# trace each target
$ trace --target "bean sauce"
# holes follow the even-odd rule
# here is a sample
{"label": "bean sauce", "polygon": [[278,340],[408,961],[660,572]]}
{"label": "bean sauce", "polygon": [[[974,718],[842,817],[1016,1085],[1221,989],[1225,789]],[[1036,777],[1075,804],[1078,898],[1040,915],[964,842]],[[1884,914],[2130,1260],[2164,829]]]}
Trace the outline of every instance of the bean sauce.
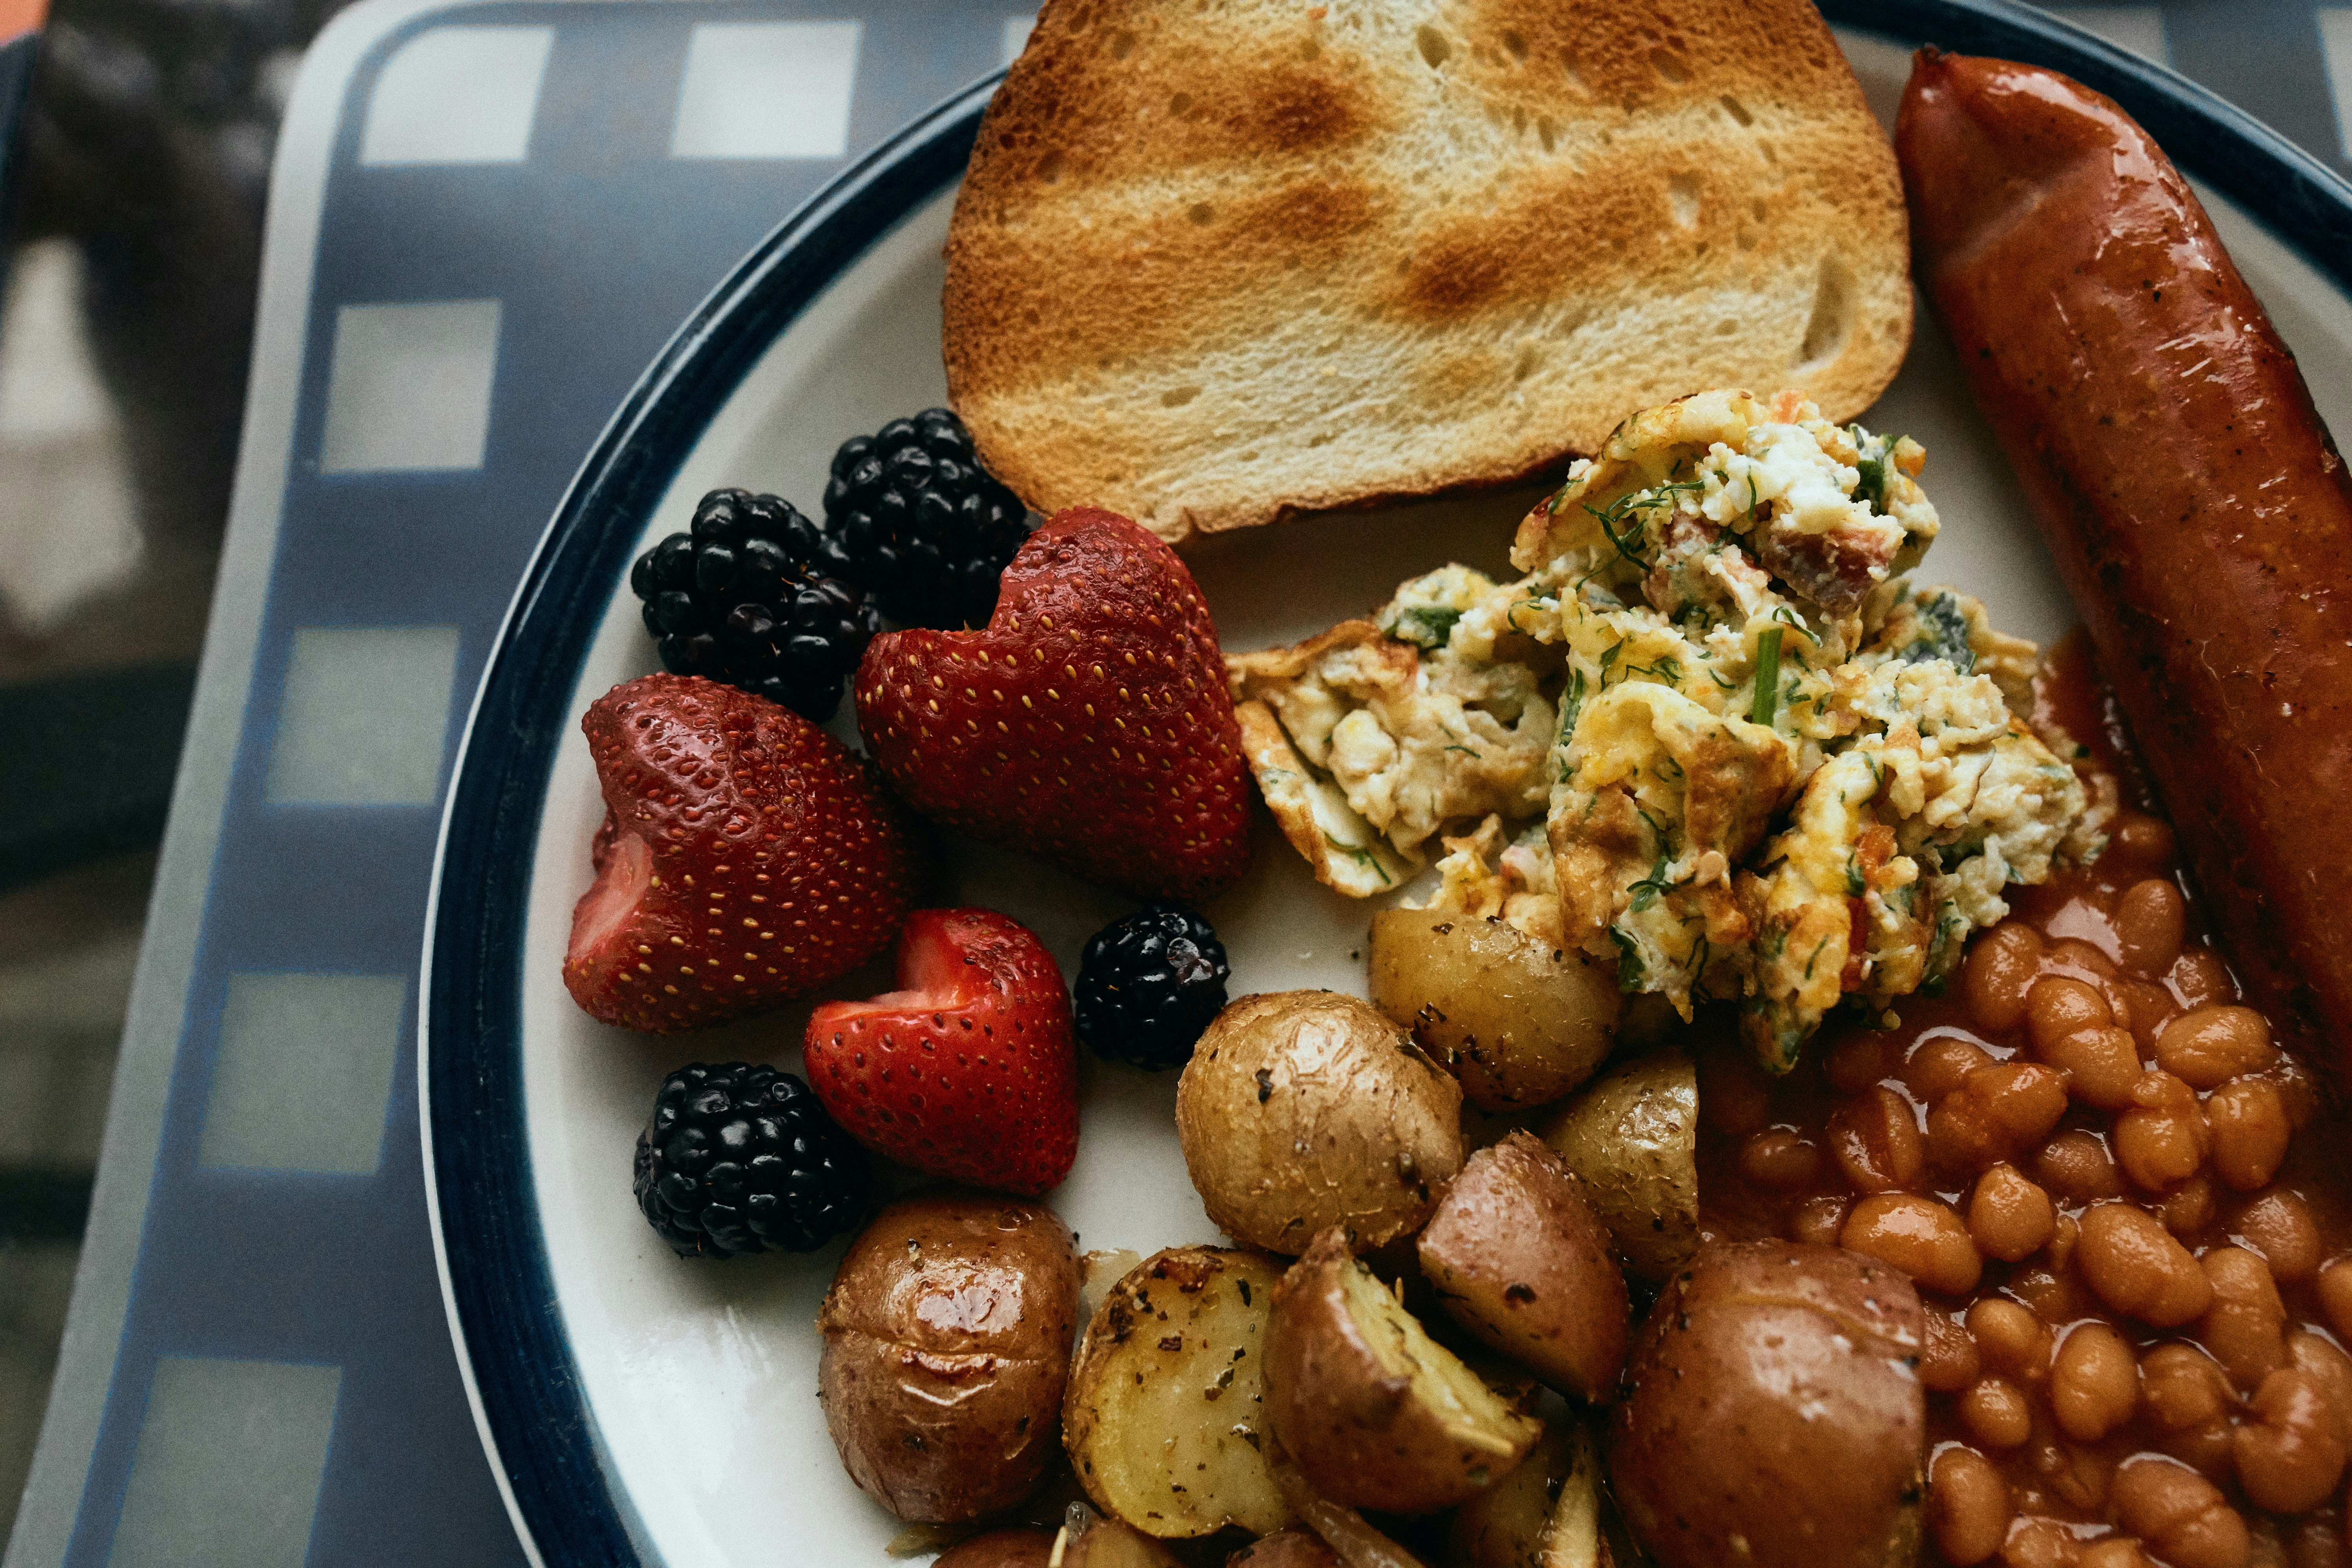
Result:
{"label": "bean sauce", "polygon": [[1928,1397],[1931,1470],[1926,1518],[1934,1561],[1952,1565],[2170,1563],[2175,1568],[2349,1568],[2345,1507],[2352,1458],[2352,1193],[2336,1165],[2340,1121],[2294,1041],[2245,1002],[2198,908],[2076,637],[2062,647],[2040,689],[2043,715],[2084,742],[2083,765],[2112,771],[2130,801],[2099,860],[2038,889],[2010,889],[2011,918],[1978,937],[1944,994],[1906,999],[1897,1022],[1845,1020],[1826,1029],[1793,1072],[1774,1081],[1727,1038],[1702,1055],[1701,1190],[1708,1235],[1838,1242],[1907,1271],[1927,1306],[1930,1333],[1917,1370]]}

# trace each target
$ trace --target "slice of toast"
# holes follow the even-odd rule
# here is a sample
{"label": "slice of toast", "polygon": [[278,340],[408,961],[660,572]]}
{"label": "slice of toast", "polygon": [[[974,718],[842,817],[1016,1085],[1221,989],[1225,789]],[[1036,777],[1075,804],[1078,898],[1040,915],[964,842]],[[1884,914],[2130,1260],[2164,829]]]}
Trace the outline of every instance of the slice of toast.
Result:
{"label": "slice of toast", "polygon": [[1047,0],[1028,46],[988,109],[948,240],[944,349],[951,396],[988,466],[1038,511],[1085,502],[1125,512],[1172,539],[1313,510],[1515,481],[1594,450],[1625,413],[1706,386],[1800,387],[1834,420],[1859,414],[1891,379],[1908,344],[1912,311],[1904,198],[1892,153],[1832,37],[1809,0]]}

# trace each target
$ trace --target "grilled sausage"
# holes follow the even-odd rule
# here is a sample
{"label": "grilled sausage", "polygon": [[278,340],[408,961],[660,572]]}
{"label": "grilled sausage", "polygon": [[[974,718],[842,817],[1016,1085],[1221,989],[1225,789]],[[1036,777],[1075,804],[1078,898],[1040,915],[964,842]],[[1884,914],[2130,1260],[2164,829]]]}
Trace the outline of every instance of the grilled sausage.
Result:
{"label": "grilled sausage", "polygon": [[2242,977],[2274,1016],[2322,1035],[2338,1068],[2352,1064],[2352,921],[2338,911],[2340,868],[2352,861],[2352,487],[2294,360],[2230,259],[2194,194],[2148,136],[2111,100],[2043,68],[1921,51],[1895,129],[1921,279],[2019,476]]}

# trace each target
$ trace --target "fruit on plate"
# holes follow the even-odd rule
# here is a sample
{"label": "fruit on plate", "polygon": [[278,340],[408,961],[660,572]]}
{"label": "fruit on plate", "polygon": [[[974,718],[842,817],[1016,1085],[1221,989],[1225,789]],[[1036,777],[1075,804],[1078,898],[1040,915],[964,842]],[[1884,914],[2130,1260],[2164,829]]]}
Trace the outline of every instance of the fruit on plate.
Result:
{"label": "fruit on plate", "polygon": [[1155,1537],[1189,1538],[1213,1534],[1230,1524],[1261,1535],[1295,1522],[1265,1459],[1263,1399],[1264,1333],[1279,1268],[1256,1254],[1209,1247],[1163,1250],[1138,1265],[1115,1284],[1094,1311],[1071,1371],[1063,1417],[1064,1443],[1086,1492],[1101,1510]]}
{"label": "fruit on plate", "polygon": [[1075,1159],[1078,1130],[1075,1044],[1069,1005],[1057,965],[1033,932],[1003,914],[978,908],[919,910],[906,920],[896,959],[898,989],[865,1002],[833,1002],[815,1009],[804,1037],[804,1063],[817,1097],[849,1132],[866,1146],[915,1170],[970,1184],[1034,1196],[1060,1184]]}
{"label": "fruit on plate", "polygon": [[830,569],[874,595],[892,617],[907,625],[953,628],[986,624],[998,597],[999,574],[1016,553],[1028,531],[1026,509],[1013,492],[981,468],[962,423],[948,409],[935,407],[843,443],[833,458],[825,496],[825,559]]}
{"label": "fruit on plate", "polygon": [[1435,1342],[1362,1261],[1352,1256],[1346,1233],[1336,1226],[1321,1232],[1276,1287],[1265,1336],[1266,1406],[1273,1433],[1317,1494],[1345,1506],[1402,1513],[1426,1512],[1465,1502],[1508,1474],[1537,1443],[1543,1423],[1513,1408],[1459,1358]]}
{"label": "fruit on plate", "polygon": [[1099,1056],[1155,1071],[1179,1068],[1190,1059],[1195,1041],[1225,1005],[1230,966],[1225,951],[1207,920],[1175,904],[1156,903],[1100,929],[1087,942],[1073,992],[1074,1019],[1079,1038]]}
{"label": "fruit on plate", "polygon": [[880,626],[869,599],[824,566],[823,538],[814,523],[779,497],[724,488],[709,492],[696,507],[688,531],[672,533],[636,560],[629,581],[665,668],[676,674],[698,674],[753,691],[821,723],[831,718],[865,648]]}
{"label": "fruit on plate", "polygon": [[936,1191],[904,1199],[879,1213],[846,1252],[820,1310],[819,1397],[829,1431],[851,1479],[883,1507],[909,1522],[947,1522],[981,1518],[1020,1502],[1036,1488],[1052,1460],[1077,1317],[1080,1276],[1071,1232],[1056,1215],[1041,1205],[989,1194]]}
{"label": "fruit on plate", "polygon": [[853,688],[861,730],[884,775],[924,816],[979,838],[1009,845],[1139,897],[1199,903],[1234,883],[1247,865],[1250,788],[1214,629],[1199,587],[1172,551],[1131,521],[1106,511],[1075,508],[1040,526],[1005,570],[993,617],[982,631],[913,630],[885,634],[869,646]]}
{"label": "fruit on plate", "polygon": [[655,1229],[681,1255],[723,1258],[771,1249],[808,1252],[852,1228],[869,1206],[871,1181],[866,1156],[832,1121],[803,1079],[768,1066],[739,1063],[693,1064],[668,1074],[656,1093],[654,1110],[635,1146],[634,1191],[640,1208]]}
{"label": "fruit on plate", "polygon": [[804,718],[761,697],[703,679],[659,673],[623,684],[594,701],[582,720],[607,810],[591,849],[596,879],[576,904],[562,975],[574,1000],[593,1016],[622,1026],[665,1033],[700,1027],[776,1005],[832,982],[873,956],[892,936],[911,902],[917,867],[906,821],[853,752]]}
{"label": "fruit on plate", "polygon": [[1611,1254],[1612,1239],[1578,1182],[1552,1151],[1522,1130],[1471,1155],[1416,1241],[1420,1268],[1454,1321],[1563,1394],[1595,1404],[1610,1400],[1623,1364],[1630,1308],[1622,1274]]}
{"label": "fruit on plate", "polygon": [[1668,1283],[1635,1341],[1609,1448],[1611,1489],[1636,1535],[1663,1568],[1716,1568],[1733,1561],[1768,1568],[1876,1568],[1919,1560],[1927,1441],[1926,1394],[1914,1371],[1924,1348],[1925,1317],[1914,1288],[1903,1273],[1842,1248],[1770,1241],[1710,1245]]}
{"label": "fruit on plate", "polygon": [[1326,1227],[1344,1226],[1360,1247],[1374,1248],[1420,1229],[1463,1163],[1459,1086],[1395,1026],[1360,1000],[1329,992],[1297,991],[1244,996],[1227,1007],[1201,1038],[1177,1086],[1177,1130],[1188,1171],[1211,1221],[1237,1240],[1277,1253],[1297,1256]]}
{"label": "fruit on plate", "polygon": [[1125,510],[1167,537],[1269,521],[1287,514],[1521,479],[1598,447],[1630,408],[1702,385],[1797,386],[1841,422],[1868,407],[1904,360],[1913,312],[1903,192],[1888,142],[1822,16],[1806,0],[1649,0],[1640,7],[1505,0],[1450,10],[1391,0],[1340,6],[1255,6],[1206,26],[1195,11],[1139,0],[1054,0],[988,108],[949,231],[942,343],[950,397],[991,468],[1041,510],[1085,501]]}

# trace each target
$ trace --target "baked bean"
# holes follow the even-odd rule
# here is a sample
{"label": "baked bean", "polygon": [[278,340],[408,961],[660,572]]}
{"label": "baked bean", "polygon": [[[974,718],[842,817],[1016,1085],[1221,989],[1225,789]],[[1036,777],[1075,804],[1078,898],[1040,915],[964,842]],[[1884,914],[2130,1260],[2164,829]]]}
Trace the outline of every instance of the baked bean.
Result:
{"label": "baked bean", "polygon": [[2135,812],[2120,814],[2110,832],[2109,846],[2112,850],[2149,870],[2161,870],[2172,863],[2176,842],[2173,829],[2161,818]]}
{"label": "baked bean", "polygon": [[1948,1444],[1939,1449],[1931,1464],[1927,1508],[1928,1528],[1943,1560],[1954,1568],[1969,1568],[1992,1556],[2002,1546],[2014,1514],[2009,1489],[1996,1467],[1979,1452],[1963,1445]]}
{"label": "baked bean", "polygon": [[2305,1202],[2293,1191],[2273,1188],[2252,1199],[2242,1208],[2231,1229],[2268,1264],[2272,1278],[2290,1285],[2313,1279],[2321,1261],[2322,1246],[2317,1228]]}
{"label": "baked bean", "polygon": [[2043,945],[2040,933],[2021,921],[2007,920],[1984,934],[1969,949],[1963,968],[1963,989],[1969,1016],[1980,1029],[2003,1034],[2017,1027],[2025,1016],[2028,994],[2034,982]]}
{"label": "baked bean", "polygon": [[2061,1212],[2056,1217],[2047,1248],[2051,1268],[2064,1270],[2071,1262],[2080,1234],[2079,1222],[2073,1216]]}
{"label": "baked bean", "polygon": [[2120,1196],[2124,1190],[2121,1175],[2105,1141],[2097,1133],[2075,1129],[2059,1134],[2046,1143],[2036,1157],[2034,1171],[2038,1183],[2065,1203],[2085,1204]]}
{"label": "baked bean", "polygon": [[2179,953],[2186,929],[2186,902],[2179,889],[2169,880],[2153,877],[2127,887],[2118,900],[2113,916],[2120,964],[2126,970],[2151,976],[2165,973]]}
{"label": "baked bean", "polygon": [[1989,1296],[1973,1302],[1964,1315],[1968,1331],[1978,1347],[1983,1363],[2015,1383],[2029,1386],[2040,1384],[2048,1375],[2053,1337],[2048,1326],[2033,1313],[2018,1303],[1997,1296]]}
{"label": "baked bean", "polygon": [[1916,1284],[1932,1290],[1959,1295],[1974,1288],[1981,1274],[1981,1258],[1958,1215],[1938,1201],[1908,1194],[1877,1193],[1857,1201],[1841,1233],[1840,1243],[1848,1249],[1873,1257],[1907,1273]]}
{"label": "baked bean", "polygon": [[2342,1525],[2336,1521],[2316,1518],[2296,1521],[2286,1542],[2285,1568],[2347,1568],[2348,1558]]}
{"label": "baked bean", "polygon": [[2250,1548],[2245,1521],[2227,1503],[2218,1488],[2193,1469],[2166,1458],[2142,1455],[2126,1461],[2116,1471],[2108,1501],[2109,1511],[2122,1530],[2137,1538],[2171,1568],[2244,1568]]}
{"label": "baked bean", "polygon": [[2340,1438],[2352,1447],[2352,1357],[2326,1336],[2308,1329],[2295,1329],[2285,1337],[2288,1363],[2315,1379],[2324,1391],[2325,1400]]}
{"label": "baked bean", "polygon": [[2078,938],[2066,938],[2053,943],[2047,951],[2046,963],[2049,967],[2070,968],[2101,982],[2112,979],[2117,974],[2117,965],[2105,952],[2091,942]]}
{"label": "baked bean", "polygon": [[2196,1237],[2213,1224],[2218,1209],[2218,1203],[2212,1182],[2200,1171],[2166,1195],[2159,1205],[2159,1215],[2167,1229],[2176,1236],[2185,1238]]}
{"label": "baked bean", "polygon": [[2074,1270],[2060,1272],[2045,1267],[2021,1269],[2009,1280],[2008,1287],[2042,1321],[2053,1327],[2071,1321],[2094,1310],[2096,1304],[2078,1285]]}
{"label": "baked bean", "polygon": [[2133,1090],[2145,1069],[2138,1042],[2130,1030],[2111,1025],[2080,1029],[2037,1051],[2042,1060],[2066,1075],[2068,1090],[2075,1100],[2100,1110],[2115,1111],[2130,1105]]}
{"label": "baked bean", "polygon": [[1770,1121],[1770,1084],[1746,1050],[1728,1047],[1704,1052],[1697,1064],[1699,1117],[1706,1126],[1728,1138],[1744,1138],[1767,1127]]}
{"label": "baked bean", "polygon": [[1852,1205],[1850,1199],[1835,1196],[1816,1196],[1799,1205],[1790,1217],[1790,1239],[1802,1243],[1828,1246],[1837,1246]]}
{"label": "baked bean", "polygon": [[1848,1030],[1829,1046],[1822,1058],[1822,1073],[1830,1084],[1842,1094],[1858,1095],[1896,1069],[1895,1055],[1896,1042],[1890,1035],[1874,1030]]}
{"label": "baked bean", "polygon": [[2239,1402],[2224,1371],[2202,1350],[2189,1343],[2170,1342],[2151,1349],[2139,1364],[2142,1405],[2164,1451],[2210,1475],[2222,1475],[2233,1462],[2231,1418]]}
{"label": "baked bean", "polygon": [[1818,1148],[1796,1131],[1784,1128],[1769,1128],[1752,1134],[1742,1143],[1738,1166],[1743,1178],[1759,1186],[1779,1190],[1793,1190],[1811,1185],[1818,1173],[1820,1162]]}
{"label": "baked bean", "polygon": [[2021,1446],[2032,1434],[2032,1409],[2024,1391],[2004,1378],[1984,1375],[1972,1384],[1957,1400],[1956,1414],[1974,1442],[1982,1448],[2005,1450]]}
{"label": "baked bean", "polygon": [[2074,1509],[2091,1512],[2104,1508],[2113,1467],[2096,1447],[2060,1440],[2047,1421],[2041,1421],[2025,1457],[2041,1489],[2058,1497]]}
{"label": "baked bean", "polygon": [[2249,1538],[2248,1568],[2291,1568],[2285,1542],[2280,1531],[2279,1522],[2265,1516],[2256,1515],[2247,1521]]}
{"label": "baked bean", "polygon": [[1992,1064],[1995,1058],[1977,1042],[1957,1034],[1937,1034],[1921,1040],[1907,1060],[1903,1074],[1903,1081],[1921,1102],[1932,1104],[1957,1089],[1970,1072]]}
{"label": "baked bean", "polygon": [[2316,1293],[2328,1326],[2339,1342],[2352,1343],[2352,1254],[2333,1258],[2319,1270],[2316,1279]]}
{"label": "baked bean", "polygon": [[2080,980],[2061,976],[2046,976],[2036,981],[2028,994],[2026,1017],[2030,1038],[2037,1054],[2045,1056],[2051,1047],[2069,1035],[2084,1029],[2112,1026],[2115,1021],[2112,1008],[2101,991]]}
{"label": "baked bean", "polygon": [[2284,1363],[2284,1309],[2268,1267],[2259,1256],[2241,1247],[2222,1247],[2210,1252],[2199,1262],[2211,1287],[2211,1301],[2199,1322],[2197,1337],[2242,1388],[2252,1389]]}
{"label": "baked bean", "polygon": [[2265,1078],[2278,1087],[2293,1130],[2299,1133],[2316,1117],[2320,1109],[2321,1097],[2318,1081],[2305,1064],[2294,1057],[2283,1054],[2280,1062]]}
{"label": "baked bean", "polygon": [[2253,1009],[2236,1005],[2205,1005],[2188,1010],[2167,1025],[2155,1042],[2157,1066],[2197,1089],[2211,1089],[2233,1077],[2263,1071],[2279,1058],[2266,1018]]}
{"label": "baked bean", "polygon": [[1972,1384],[1979,1374],[1982,1358],[1973,1337],[1963,1326],[1932,1307],[1925,1313],[1926,1330],[1917,1373],[1920,1382],[1929,1389],[1942,1393],[1956,1393]]}
{"label": "baked bean", "polygon": [[2347,1447],[2319,1379],[2291,1365],[2268,1373],[2254,1394],[2249,1419],[2238,1427],[2234,1440],[2239,1482],[2256,1507],[2273,1513],[2296,1513],[2318,1506],[2335,1491],[2347,1464]]}
{"label": "baked bean", "polygon": [[2158,982],[2127,979],[2118,983],[2118,988],[2129,1005],[2130,1017],[2128,1028],[2145,1045],[2151,1045],[2155,1036],[2179,1010],[2169,991]]}
{"label": "baked bean", "polygon": [[2117,1428],[2133,1415],[2138,1402],[2138,1369],[2132,1350],[2121,1335],[2106,1324],[2095,1321],[2074,1325],[2059,1342],[2051,1371],[2050,1395],[2053,1416],[2060,1430],[2077,1442],[2094,1442]]}
{"label": "baked bean", "polygon": [[2209,1005],[2231,1003],[2238,994],[2224,960],[2211,947],[2200,943],[2186,948],[2165,977],[2168,986],[2185,1011]]}
{"label": "baked bean", "polygon": [[2210,1150],[2210,1131],[2196,1095],[2187,1083],[2166,1070],[2143,1073],[2133,1089],[2131,1105],[2116,1119],[2113,1134],[2115,1154],[2125,1175],[2136,1185],[2151,1192],[2163,1192],[2196,1173]]}
{"label": "baked bean", "polygon": [[2243,1192],[2256,1191],[2269,1182],[2284,1158],[2293,1131],[2284,1099],[2276,1084],[2264,1078],[2237,1078],[2221,1085],[2207,1099],[2206,1114],[2212,1135],[2212,1168],[2230,1187]]}
{"label": "baked bean", "polygon": [[1997,1163],[2010,1161],[2046,1138],[2067,1110],[2065,1082],[2055,1070],[2036,1063],[2007,1062],[1977,1068],[1968,1074],[1958,1089],[1937,1102],[1928,1116],[1927,1137],[1930,1152],[1937,1167],[1959,1175],[1971,1175]]}
{"label": "baked bean", "polygon": [[1914,1110],[1907,1100],[1881,1084],[1840,1103],[1829,1117],[1824,1139],[1849,1184],[1862,1193],[1897,1191],[1913,1186],[1925,1172],[1926,1152]]}
{"label": "baked bean", "polygon": [[2018,1262],[2048,1244],[2055,1229],[2056,1212],[2047,1193],[2022,1175],[2014,1166],[2004,1163],[1991,1167],[1979,1178],[1968,1207],[1968,1230],[1983,1254],[2005,1262]]}
{"label": "baked bean", "polygon": [[2137,1540],[2129,1537],[2112,1536],[2101,1540],[2085,1548],[2076,1561],[2076,1568],[2155,1568]]}
{"label": "baked bean", "polygon": [[2092,1289],[2111,1309],[2161,1328],[2179,1326],[2200,1316],[2212,1301],[2213,1287],[2192,1256],[2152,1216],[2130,1205],[2108,1202],[2090,1208],[2083,1215],[2075,1260]]}
{"label": "baked bean", "polygon": [[2055,1519],[2035,1517],[2016,1521],[2002,1546],[2000,1559],[2004,1568],[2077,1568],[2082,1544],[2068,1525]]}

